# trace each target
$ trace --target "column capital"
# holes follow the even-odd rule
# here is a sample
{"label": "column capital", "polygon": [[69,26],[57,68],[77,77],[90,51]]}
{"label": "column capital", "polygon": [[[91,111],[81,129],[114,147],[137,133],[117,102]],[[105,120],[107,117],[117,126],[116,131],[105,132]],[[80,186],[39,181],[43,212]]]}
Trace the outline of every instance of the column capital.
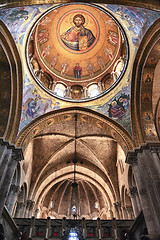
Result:
{"label": "column capital", "polygon": [[24,159],[22,148],[17,147],[13,144],[12,144],[8,141],[7,141],[2,138],[0,138],[0,146],[5,146],[8,148],[6,149],[11,149],[12,151],[12,156],[13,160],[15,160],[20,161]]}
{"label": "column capital", "polygon": [[120,207],[121,207],[121,202],[117,202],[113,203],[113,204],[116,209]]}
{"label": "column capital", "polygon": [[19,186],[13,185],[11,185],[10,190],[11,191],[15,194],[19,195],[17,194],[20,193],[21,189],[20,190]]}
{"label": "column capital", "polygon": [[132,205],[125,205],[126,209],[129,211],[133,210],[132,209]]}
{"label": "column capital", "polygon": [[158,146],[159,147],[153,146],[149,147],[149,149],[151,154],[158,153],[160,151],[160,147]]}
{"label": "column capital", "polygon": [[126,205],[126,209],[127,211],[130,215],[131,218],[132,216],[133,210],[132,205]]}
{"label": "column capital", "polygon": [[22,149],[13,149],[12,154],[12,160],[14,160],[18,162],[24,159]]}
{"label": "column capital", "polygon": [[126,161],[124,161],[132,166],[137,165],[138,164],[137,153],[138,152],[132,151],[128,151],[126,158]]}
{"label": "column capital", "polygon": [[32,209],[35,203],[35,202],[31,200],[27,200],[27,208]]}

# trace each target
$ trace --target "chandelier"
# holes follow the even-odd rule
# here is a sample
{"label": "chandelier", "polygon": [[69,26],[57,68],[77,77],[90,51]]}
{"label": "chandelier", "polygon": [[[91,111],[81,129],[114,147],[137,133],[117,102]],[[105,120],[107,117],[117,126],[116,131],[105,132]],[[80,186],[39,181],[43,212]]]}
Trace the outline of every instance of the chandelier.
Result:
{"label": "chandelier", "polygon": [[79,217],[80,213],[79,205],[78,188],[78,184],[76,180],[76,171],[77,157],[76,152],[77,148],[76,150],[77,144],[77,113],[75,113],[75,150],[73,162],[74,166],[74,177],[73,181],[71,185],[72,189],[71,202],[70,217],[76,219]]}

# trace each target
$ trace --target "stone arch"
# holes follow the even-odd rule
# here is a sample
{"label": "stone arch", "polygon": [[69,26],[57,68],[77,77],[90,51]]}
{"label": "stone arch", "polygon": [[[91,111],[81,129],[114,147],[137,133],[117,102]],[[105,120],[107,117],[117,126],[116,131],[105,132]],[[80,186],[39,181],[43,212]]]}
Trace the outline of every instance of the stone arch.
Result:
{"label": "stone arch", "polygon": [[[67,179],[72,177],[73,173],[70,171],[74,170],[70,167],[67,167],[70,169],[63,169],[63,174],[61,170],[60,169],[59,173],[53,174],[54,176],[52,181],[50,180],[51,176],[48,177],[42,184],[41,188],[37,188],[35,191],[34,196],[32,196],[32,199],[37,205],[39,208],[39,205],[43,200],[44,197],[51,187],[58,183],[62,180]],[[110,190],[105,182],[99,177],[98,176],[96,181],[89,173],[88,176],[85,173],[84,175],[85,170],[83,167],[79,167],[78,169],[77,167],[77,177],[80,178],[80,177],[95,185],[100,191],[103,196],[104,196],[105,200],[106,201],[109,208],[108,210],[111,210],[112,208],[112,202],[116,201],[116,198],[114,190]],[[69,174],[68,172],[69,170]],[[56,178],[55,176],[56,174]]]}
{"label": "stone arch", "polygon": [[22,98],[22,73],[21,62],[19,54],[17,48],[13,39],[9,31],[2,21],[0,21],[0,43],[1,47],[5,53],[8,62],[10,75],[9,83],[10,87],[10,91],[9,95],[10,99],[10,102],[8,110],[9,112],[6,126],[4,130],[4,134],[3,135],[4,139],[8,140],[12,143],[14,143],[18,130],[20,119],[21,114]]}
{"label": "stone arch", "polygon": [[24,151],[29,142],[36,136],[37,136],[42,129],[42,127],[45,128],[53,124],[62,117],[60,122],[65,121],[69,121],[73,116],[76,113],[81,115],[82,121],[87,121],[86,118],[89,117],[95,119],[95,123],[98,127],[102,129],[104,128],[104,131],[109,129],[111,131],[107,134],[111,137],[122,147],[122,149],[125,153],[126,154],[128,150],[133,150],[135,146],[133,142],[133,140],[129,133],[119,124],[117,122],[110,118],[92,110],[82,107],[70,107],[68,108],[60,109],[47,113],[42,116],[41,116],[34,120],[23,129],[20,133],[17,139],[16,144],[17,147],[21,147]]}
{"label": "stone arch", "polygon": [[[152,77],[154,76],[154,68],[148,76],[147,70],[148,71],[146,63],[155,43],[157,42],[160,36],[160,18],[154,22],[154,23],[149,29],[146,33],[142,40],[139,48],[136,55],[133,67],[132,75],[131,96],[131,104],[132,128],[136,146],[140,146],[143,142],[144,143],[148,141],[152,142],[158,141],[157,133],[156,133],[154,121],[152,100],[152,91],[153,81]],[[148,82],[147,80],[148,77]],[[147,92],[146,90],[147,87]]]}

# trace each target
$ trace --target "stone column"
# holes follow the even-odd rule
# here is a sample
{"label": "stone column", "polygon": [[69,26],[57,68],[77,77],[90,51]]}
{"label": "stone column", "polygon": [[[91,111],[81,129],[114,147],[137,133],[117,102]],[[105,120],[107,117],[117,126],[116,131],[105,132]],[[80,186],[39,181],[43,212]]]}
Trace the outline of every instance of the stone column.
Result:
{"label": "stone column", "polygon": [[[64,217],[63,216],[62,223],[62,239],[64,237],[65,233],[66,222],[66,218]],[[83,227],[82,226],[82,228],[83,228]]]}
{"label": "stone column", "polygon": [[137,193],[137,188],[136,187],[132,187],[131,189],[130,187],[129,196],[130,196],[133,209],[135,219],[138,215],[139,213],[139,211],[138,205],[136,197]]}
{"label": "stone column", "polygon": [[122,207],[123,215],[123,219],[128,219],[128,214],[127,213],[126,206],[124,204]]}
{"label": "stone column", "polygon": [[4,179],[3,184],[0,190],[1,191],[0,206],[0,218],[1,218],[4,206],[5,203],[7,198],[8,194],[12,181],[15,171],[17,167],[18,162],[23,159],[22,152],[22,150],[20,149],[15,149],[14,146],[11,146],[12,152],[11,159],[8,165],[8,168],[5,175]]}
{"label": "stone column", "polygon": [[56,82],[53,82],[52,87],[51,91],[52,90],[54,92],[56,86]]}
{"label": "stone column", "polygon": [[28,218],[32,217],[34,205],[35,202],[31,200],[27,200],[26,209],[25,217],[29,217]]}
{"label": "stone column", "polygon": [[48,240],[49,238],[49,234],[51,221],[50,217],[48,217],[47,220],[46,225],[45,238],[44,240]]}
{"label": "stone column", "polygon": [[26,205],[25,203],[21,202],[17,202],[16,211],[15,216],[13,217],[18,218],[23,218],[24,217],[24,213]]}
{"label": "stone column", "polygon": [[6,145],[5,148],[3,152],[3,155],[1,157],[0,172],[0,180],[1,178],[0,185],[0,191],[2,186],[3,186],[3,182],[8,168],[9,163],[11,159],[12,151],[12,149],[7,149]]}
{"label": "stone column", "polygon": [[3,139],[0,139],[0,168],[1,168],[5,155],[7,151],[7,146],[4,145]]}
{"label": "stone column", "polygon": [[83,239],[86,239],[86,221],[84,217],[82,219],[82,233]]}
{"label": "stone column", "polygon": [[114,240],[119,240],[118,232],[116,220],[114,217],[112,220],[113,237]]}
{"label": "stone column", "polygon": [[6,204],[5,204],[7,208],[9,213],[10,213],[11,216],[13,212],[13,211],[17,198],[18,195],[20,191],[20,188],[19,187],[15,185],[11,185],[7,199]]}
{"label": "stone column", "polygon": [[157,144],[153,147],[154,146],[150,146],[150,151],[153,158],[154,165],[158,174],[159,177],[160,175],[160,147],[159,143],[158,146],[156,146]]}
{"label": "stone column", "polygon": [[151,209],[150,204],[146,190],[145,185],[145,183],[144,174],[142,170],[139,166],[137,156],[138,149],[134,152],[132,151],[128,151],[126,161],[127,163],[131,164],[133,172],[135,179],[136,184],[138,193],[140,198],[141,203],[143,212],[145,219],[147,227],[149,234],[157,235],[157,226],[155,223],[153,214]]}
{"label": "stone column", "polygon": [[86,98],[88,97],[88,90],[86,86],[83,86],[83,97]]}
{"label": "stone column", "polygon": [[32,217],[31,220],[29,234],[29,240],[32,240],[32,238],[34,227],[35,221],[35,217]]}
{"label": "stone column", "polygon": [[110,208],[109,213],[110,215],[110,219],[113,219],[114,215],[113,216],[113,212]]}
{"label": "stone column", "polygon": [[[159,204],[160,194],[160,158],[158,154],[158,151],[160,151],[160,147],[155,147],[157,146],[153,147],[153,146],[149,148],[152,159],[148,162],[148,165],[150,169],[150,172],[152,175],[153,180],[155,188],[155,191],[158,201]],[[148,152],[147,150],[143,150],[147,152],[146,153],[148,156]],[[160,209],[159,210],[160,212]]]}
{"label": "stone column", "polygon": [[137,190],[136,197],[137,205],[139,213],[142,211],[142,208],[140,200],[138,193],[138,192]]}
{"label": "stone column", "polygon": [[134,218],[133,215],[133,210],[131,205],[126,205],[126,209],[128,214],[128,219],[133,219]]}
{"label": "stone column", "polygon": [[121,205],[121,203],[119,202],[115,202],[114,205],[115,209],[116,219],[122,219]]}
{"label": "stone column", "polygon": [[36,208],[35,213],[35,218],[40,218],[38,216],[39,210],[40,209]]}
{"label": "stone column", "polygon": [[[156,157],[158,156],[157,153],[157,144],[150,143],[150,144],[141,145],[140,152],[138,152],[138,162],[142,172],[143,172],[144,181],[147,192],[148,199],[150,207],[154,221],[154,228],[151,227],[152,234],[156,235],[160,234],[160,185],[160,177],[159,173],[160,163],[158,166]],[[159,147],[160,145],[160,144],[158,144]],[[153,229],[156,228],[156,230]]]}
{"label": "stone column", "polygon": [[102,91],[102,86],[101,82],[98,82],[98,89],[101,94]]}
{"label": "stone column", "polygon": [[98,239],[101,240],[102,238],[101,224],[101,222],[100,218],[97,218],[97,227]]}

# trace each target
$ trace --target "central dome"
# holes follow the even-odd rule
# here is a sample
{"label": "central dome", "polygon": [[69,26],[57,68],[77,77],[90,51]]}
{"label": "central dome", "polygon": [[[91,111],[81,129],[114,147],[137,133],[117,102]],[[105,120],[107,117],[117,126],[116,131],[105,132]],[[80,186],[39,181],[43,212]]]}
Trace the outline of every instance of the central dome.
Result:
{"label": "central dome", "polygon": [[72,101],[86,101],[102,95],[113,88],[123,75],[127,60],[128,55],[128,51],[125,34],[120,26],[110,13],[103,9],[97,6],[89,4],[78,4],[65,4],[52,8],[45,13],[41,17],[34,26],[29,36],[27,47],[27,58],[30,69],[34,77],[43,88],[51,94],[61,99]]}

